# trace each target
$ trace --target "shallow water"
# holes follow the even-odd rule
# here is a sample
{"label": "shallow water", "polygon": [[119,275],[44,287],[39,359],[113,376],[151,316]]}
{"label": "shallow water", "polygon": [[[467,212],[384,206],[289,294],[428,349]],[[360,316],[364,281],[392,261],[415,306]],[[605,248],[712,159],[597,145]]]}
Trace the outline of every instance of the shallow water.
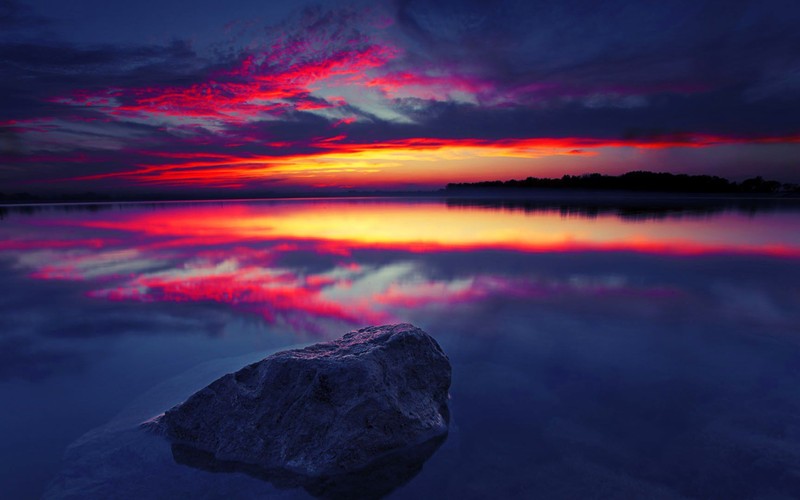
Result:
{"label": "shallow water", "polygon": [[[7,498],[37,498],[48,488],[57,497],[65,471],[83,470],[94,486],[113,485],[119,497],[173,496],[198,492],[248,498],[256,495],[307,498],[302,489],[279,489],[246,475],[202,472],[173,462],[164,443],[141,438],[129,429],[141,416],[165,410],[218,375],[274,350],[335,337],[368,324],[412,322],[435,336],[453,361],[451,434],[412,480],[394,491],[392,498],[792,497],[800,495],[800,232],[800,210],[793,204],[762,209],[722,207],[647,209],[522,204],[360,199],[174,204],[135,204],[0,210],[0,260],[6,292],[0,296],[0,398],[8,403],[0,414],[0,489]],[[75,467],[132,447],[144,458],[139,465],[124,460],[115,468]],[[146,469],[153,478],[145,483],[125,477],[126,466],[130,477]],[[66,448],[91,430],[66,456]]]}

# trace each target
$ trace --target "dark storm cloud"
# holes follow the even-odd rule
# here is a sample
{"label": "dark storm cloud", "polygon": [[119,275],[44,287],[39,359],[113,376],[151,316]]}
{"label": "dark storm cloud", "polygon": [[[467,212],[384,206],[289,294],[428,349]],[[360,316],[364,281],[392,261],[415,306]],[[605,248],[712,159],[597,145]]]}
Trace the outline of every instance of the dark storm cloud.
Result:
{"label": "dark storm cloud", "polygon": [[[389,136],[401,129],[410,134],[436,134],[447,137],[484,137],[493,139],[536,136],[559,137],[646,138],[695,132],[749,137],[782,135],[798,133],[797,114],[800,110],[800,103],[786,103],[775,100],[741,103],[739,89],[726,89],[697,95],[666,94],[653,97],[647,107],[628,108],[611,106],[588,110],[583,103],[574,102],[557,107],[525,108],[483,108],[468,104],[445,102],[430,103],[426,106],[408,106],[406,102],[397,102],[398,107],[409,109],[408,114],[416,119],[416,124],[409,126],[388,125]],[[363,126],[365,133],[379,135],[382,131]]]}
{"label": "dark storm cloud", "polygon": [[397,21],[417,48],[412,57],[417,61],[449,62],[509,86],[543,82],[559,86],[567,94],[607,90],[680,93],[741,85],[760,85],[796,72],[800,64],[800,55],[797,51],[800,35],[796,28],[800,15],[795,2],[781,1],[755,3],[746,1],[722,2],[716,1],[642,2],[612,1],[599,4],[582,1],[550,2],[430,2],[423,0],[397,0]]}
{"label": "dark storm cloud", "polygon": [[78,90],[106,89],[117,86],[134,86],[143,85],[154,80],[166,83],[184,83],[202,78],[208,63],[200,60],[186,42],[176,41],[168,45],[128,47],[114,46],[81,47],[55,42],[0,43],[0,73],[3,77],[0,99],[3,120],[59,116],[70,114],[95,114],[92,110],[79,108],[54,101],[55,98],[67,96]]}
{"label": "dark storm cloud", "polygon": [[24,30],[39,29],[51,25],[48,19],[37,14],[33,9],[14,0],[0,0],[0,29],[3,35],[8,35],[12,33]]}

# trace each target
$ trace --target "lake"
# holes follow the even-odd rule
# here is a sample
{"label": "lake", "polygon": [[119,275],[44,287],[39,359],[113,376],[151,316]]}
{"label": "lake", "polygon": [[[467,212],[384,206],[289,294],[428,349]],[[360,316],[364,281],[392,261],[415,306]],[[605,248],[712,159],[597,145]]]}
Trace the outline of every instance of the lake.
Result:
{"label": "lake", "polygon": [[135,424],[167,409],[217,377],[283,348],[335,338],[366,325],[410,322],[434,336],[452,360],[450,436],[414,476],[391,492],[390,498],[786,498],[800,496],[800,202],[793,200],[766,205],[628,206],[462,200],[366,198],[8,207],[0,209],[0,261],[5,290],[0,299],[0,431],[0,490],[5,498],[106,498],[109,490],[119,498],[229,497],[311,498],[304,489],[272,484],[238,472],[212,473],[175,463],[161,438],[136,434]]}

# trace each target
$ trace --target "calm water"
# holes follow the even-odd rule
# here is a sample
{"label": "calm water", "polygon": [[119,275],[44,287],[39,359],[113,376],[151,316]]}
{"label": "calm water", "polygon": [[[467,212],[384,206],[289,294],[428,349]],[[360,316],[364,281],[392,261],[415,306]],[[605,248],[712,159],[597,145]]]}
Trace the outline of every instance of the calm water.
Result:
{"label": "calm water", "polygon": [[219,375],[281,348],[333,338],[364,325],[411,321],[435,336],[453,361],[451,434],[415,477],[392,492],[392,498],[786,498],[800,496],[800,210],[666,209],[655,211],[366,199],[362,200],[109,205],[0,211],[0,264],[5,287],[0,299],[0,488],[3,498],[67,497],[71,492],[80,497],[171,498],[194,496],[309,498],[303,489],[283,489],[239,473],[211,473],[175,464],[164,442],[134,431],[136,422],[165,410]]}

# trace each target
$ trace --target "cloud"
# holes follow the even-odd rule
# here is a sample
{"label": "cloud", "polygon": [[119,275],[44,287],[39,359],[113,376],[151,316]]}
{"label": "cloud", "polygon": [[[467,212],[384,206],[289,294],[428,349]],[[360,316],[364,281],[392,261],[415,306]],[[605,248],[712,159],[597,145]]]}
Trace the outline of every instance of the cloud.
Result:
{"label": "cloud", "polygon": [[23,30],[37,30],[49,26],[50,23],[48,19],[39,15],[31,8],[15,0],[0,0],[0,38],[7,37],[12,34],[16,35],[20,35]]}
{"label": "cloud", "polygon": [[[506,1],[500,3],[400,0],[369,7],[309,7],[233,49],[198,53],[188,41],[175,40],[166,44],[81,46],[67,42],[12,37],[0,41],[0,70],[9,76],[0,83],[2,144],[0,182],[46,188],[44,180],[122,188],[133,186],[258,189],[284,186],[360,185],[349,174],[335,180],[342,171],[368,174],[363,183],[397,182],[407,164],[444,145],[483,145],[487,157],[504,149],[491,147],[493,142],[561,143],[562,154],[593,147],[712,147],[722,144],[795,143],[800,131],[795,118],[800,111],[797,91],[798,10],[779,2],[769,5],[784,12],[745,2],[683,2],[669,7],[657,2],[611,2],[599,7],[579,0],[556,4]],[[380,161],[364,161],[362,153],[370,148],[387,152],[397,143],[415,146]],[[18,24],[29,16],[10,2],[3,19]],[[525,158],[542,158],[538,149]],[[334,153],[346,159],[328,162]]]}
{"label": "cloud", "polygon": [[432,2],[424,0],[403,0],[395,2],[398,24],[415,47],[414,62],[427,61],[479,75],[510,91],[528,87],[543,98],[579,98],[586,95],[618,93],[622,95],[664,93],[687,94],[722,87],[750,84],[778,61],[799,60],[793,48],[800,36],[793,28],[800,16],[789,2],[773,2],[768,6],[756,6],[748,2],[675,2],[671,3],[612,1],[599,6],[587,1],[568,1],[559,3],[506,1],[491,5],[481,2]]}

